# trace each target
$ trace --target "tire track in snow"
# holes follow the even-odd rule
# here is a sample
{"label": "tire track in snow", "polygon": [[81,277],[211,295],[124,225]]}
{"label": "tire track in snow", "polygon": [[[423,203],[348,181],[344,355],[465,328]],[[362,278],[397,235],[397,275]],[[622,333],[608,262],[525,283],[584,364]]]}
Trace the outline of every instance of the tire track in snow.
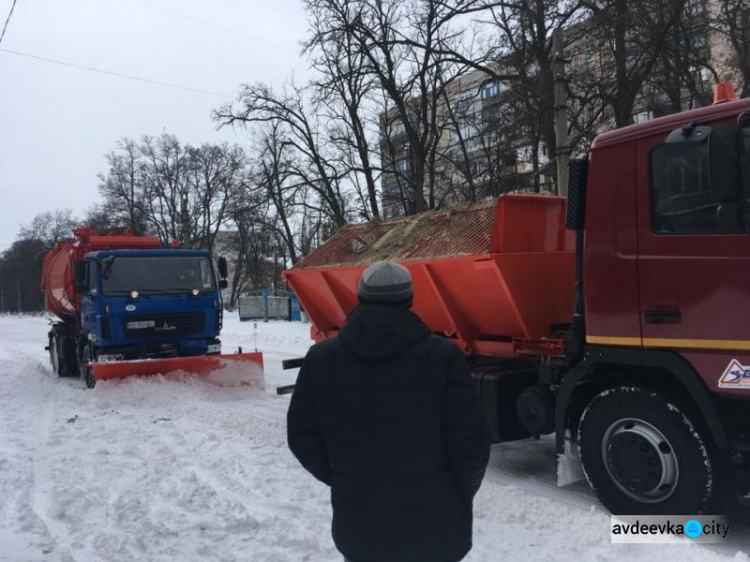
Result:
{"label": "tire track in snow", "polygon": [[[221,444],[221,457],[240,461],[247,466],[261,464],[264,468],[257,471],[260,476],[265,469],[271,476],[284,462],[280,459],[289,451],[279,452],[278,445],[286,443],[286,410],[273,407],[283,399],[273,396],[267,396],[260,394],[250,404],[244,418],[258,420],[251,426],[226,427],[221,425],[213,429],[224,434]],[[275,516],[286,520],[306,514],[299,505],[291,503],[281,503],[256,492],[249,486],[236,477],[228,476],[226,467],[218,463],[210,464],[204,461],[196,464],[193,468],[199,478],[219,494],[244,506],[249,514],[257,519],[263,519],[263,513],[271,513]],[[183,446],[190,447],[197,459],[207,444],[202,440],[189,442],[187,439]],[[191,428],[183,421],[186,434],[197,435],[197,428]],[[259,461],[258,452],[264,453],[267,458],[265,462]],[[165,448],[173,448],[171,443],[162,443]],[[294,470],[302,470],[295,463]]]}
{"label": "tire track in snow", "polygon": [[51,435],[52,424],[55,417],[54,403],[46,402],[42,404],[43,411],[40,417],[36,435],[37,442],[39,446],[34,456],[32,473],[31,506],[33,512],[44,526],[57,547],[60,558],[65,562],[76,562],[75,558],[71,553],[71,549],[65,538],[66,534],[61,525],[48,515],[52,506],[48,500],[52,493],[50,463],[48,451],[48,446]]}
{"label": "tire track in snow", "polygon": [[65,533],[57,522],[47,515],[50,505],[48,501],[50,478],[49,444],[56,411],[54,390],[45,392],[48,388],[44,381],[39,385],[38,377],[49,377],[53,374],[45,364],[40,361],[37,355],[13,348],[13,365],[6,372],[23,371],[16,376],[28,378],[21,383],[32,384],[32,392],[38,398],[37,407],[40,414],[37,418],[33,441],[35,445],[31,460],[31,487],[28,491],[29,505],[32,514],[45,531],[47,536],[54,544],[56,552],[62,562],[76,562],[76,558],[72,555],[70,547],[65,539]]}
{"label": "tire track in snow", "polygon": [[[250,492],[248,488],[240,482],[220,473],[214,469],[204,466],[200,466],[195,469],[197,476],[208,486],[221,495],[228,499],[236,502],[243,506],[249,515],[259,522],[266,520],[287,520],[306,515],[297,505],[275,504]],[[268,515],[273,515],[269,519]]]}

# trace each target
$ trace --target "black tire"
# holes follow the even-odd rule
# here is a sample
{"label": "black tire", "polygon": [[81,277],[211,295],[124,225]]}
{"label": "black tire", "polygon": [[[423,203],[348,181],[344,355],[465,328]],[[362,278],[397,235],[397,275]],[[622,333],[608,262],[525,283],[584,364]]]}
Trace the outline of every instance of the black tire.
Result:
{"label": "black tire", "polygon": [[623,386],[609,389],[594,397],[582,414],[578,432],[579,453],[584,472],[592,488],[604,506],[614,514],[634,515],[699,514],[715,508],[721,494],[722,480],[713,446],[700,425],[691,421],[685,410],[658,394],[644,388]]}
{"label": "black tire", "polygon": [[53,371],[58,377],[74,377],[78,376],[78,372],[76,348],[73,338],[66,334],[63,328],[54,327],[49,336],[49,346],[50,360]]}
{"label": "black tire", "polygon": [[88,364],[96,359],[96,353],[91,344],[85,344],[82,351],[79,366],[80,375],[89,389],[94,388],[96,382],[94,378],[93,371]]}
{"label": "black tire", "polygon": [[61,376],[61,365],[59,359],[59,355],[57,339],[55,336],[54,332],[49,332],[49,357],[52,370],[57,376]]}

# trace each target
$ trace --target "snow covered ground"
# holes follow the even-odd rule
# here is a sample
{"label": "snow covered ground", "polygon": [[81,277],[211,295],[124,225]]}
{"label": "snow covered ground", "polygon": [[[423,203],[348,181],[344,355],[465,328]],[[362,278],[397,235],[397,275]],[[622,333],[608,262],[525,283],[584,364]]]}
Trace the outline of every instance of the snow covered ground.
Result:
{"label": "snow covered ground", "polygon": [[[239,561],[266,562],[341,561],[330,539],[330,509],[327,489],[302,470],[285,447],[285,415],[290,397],[275,395],[274,386],[294,382],[295,372],[281,372],[281,359],[302,356],[309,345],[309,326],[295,323],[258,323],[255,337],[252,322],[241,323],[233,316],[226,319],[223,339],[226,352],[241,345],[246,352],[257,346],[266,355],[267,389],[216,386],[196,379],[154,377],[102,383],[87,391],[80,380],[55,378],[48,367],[45,345],[47,326],[45,318],[0,317],[0,562]],[[691,544],[654,546],[610,545],[608,516],[582,484],[555,489],[555,456],[551,440],[495,445],[491,465],[475,506],[475,545],[466,562],[509,560],[660,560],[670,556],[685,562],[715,560],[750,562],[750,541],[740,536],[713,548]]]}

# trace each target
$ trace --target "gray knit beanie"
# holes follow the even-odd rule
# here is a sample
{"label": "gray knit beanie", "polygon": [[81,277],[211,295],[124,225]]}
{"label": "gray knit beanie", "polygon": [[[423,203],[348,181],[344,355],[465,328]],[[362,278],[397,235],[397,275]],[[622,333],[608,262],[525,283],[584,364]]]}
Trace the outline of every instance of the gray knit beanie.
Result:
{"label": "gray knit beanie", "polygon": [[375,304],[410,307],[412,303],[412,280],[409,271],[404,267],[396,263],[388,261],[380,261],[372,264],[363,271],[358,284],[358,298],[361,304]]}

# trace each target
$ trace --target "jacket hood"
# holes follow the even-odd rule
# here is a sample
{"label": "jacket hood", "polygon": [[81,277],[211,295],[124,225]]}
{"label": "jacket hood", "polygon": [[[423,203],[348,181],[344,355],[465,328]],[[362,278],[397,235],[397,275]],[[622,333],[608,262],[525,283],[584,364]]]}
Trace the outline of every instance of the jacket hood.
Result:
{"label": "jacket hood", "polygon": [[356,306],[339,332],[339,339],[346,349],[356,356],[363,359],[382,359],[397,355],[431,333],[429,329],[418,316],[407,309],[390,306],[369,304]]}

